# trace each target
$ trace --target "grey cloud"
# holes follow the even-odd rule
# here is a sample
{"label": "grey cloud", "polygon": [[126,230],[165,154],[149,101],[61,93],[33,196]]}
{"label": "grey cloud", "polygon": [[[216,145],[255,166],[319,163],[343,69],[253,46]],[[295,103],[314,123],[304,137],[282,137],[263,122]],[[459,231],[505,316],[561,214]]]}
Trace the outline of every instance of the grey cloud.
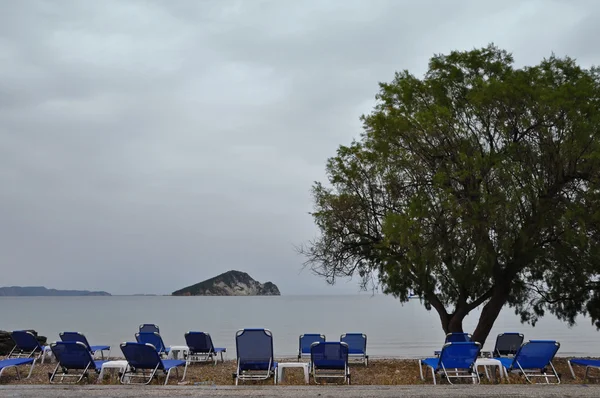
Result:
{"label": "grey cloud", "polygon": [[311,183],[324,178],[325,159],[361,133],[360,114],[370,112],[380,81],[389,81],[396,70],[407,69],[421,75],[431,54],[483,46],[492,42],[514,53],[518,64],[534,63],[553,52],[570,55],[589,65],[598,63],[599,51],[595,42],[599,5],[593,1],[420,1],[290,1],[62,1],[0,1],[0,185],[0,265],[12,272],[3,274],[3,284],[35,284],[58,288],[104,289],[116,293],[166,293],[229,269],[241,269],[260,280],[274,280],[284,293],[355,293],[358,289],[355,280],[332,288],[300,267],[303,259],[294,252],[294,245],[313,238],[317,232],[309,215]]}

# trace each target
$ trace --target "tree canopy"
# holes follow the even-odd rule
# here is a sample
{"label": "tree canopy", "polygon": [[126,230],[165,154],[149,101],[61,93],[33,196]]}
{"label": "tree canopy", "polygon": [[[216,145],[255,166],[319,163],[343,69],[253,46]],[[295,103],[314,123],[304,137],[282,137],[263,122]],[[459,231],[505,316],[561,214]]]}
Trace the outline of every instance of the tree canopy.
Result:
{"label": "tree canopy", "polygon": [[463,318],[476,307],[484,305],[473,338],[483,344],[502,307],[509,304],[525,322],[535,323],[547,311],[572,324],[578,314],[586,314],[600,327],[600,72],[599,68],[581,68],[574,59],[551,56],[534,66],[516,68],[511,54],[492,45],[484,48],[433,56],[422,79],[406,71],[398,72],[391,83],[381,83],[376,105],[371,114],[361,117],[365,128],[359,139],[339,149],[326,165],[328,183],[313,185],[314,219],[321,233],[317,239],[299,248],[311,269],[332,283],[339,277],[358,275],[365,285],[372,280],[404,303],[412,292],[421,296],[425,307],[438,311],[444,332],[461,332]]}

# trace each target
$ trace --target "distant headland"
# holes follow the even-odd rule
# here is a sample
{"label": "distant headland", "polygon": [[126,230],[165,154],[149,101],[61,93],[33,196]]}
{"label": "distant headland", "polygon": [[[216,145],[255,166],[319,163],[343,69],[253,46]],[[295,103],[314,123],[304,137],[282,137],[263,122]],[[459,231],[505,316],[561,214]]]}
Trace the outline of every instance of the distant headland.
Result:
{"label": "distant headland", "polygon": [[27,287],[13,286],[8,287],[0,287],[0,296],[111,296],[111,294],[104,291],[71,290],[65,290],[51,289],[41,286],[31,286]]}
{"label": "distant headland", "polygon": [[253,279],[248,273],[232,270],[196,284],[183,288],[172,293],[173,296],[279,296],[280,292],[277,286],[271,282],[266,282],[263,284]]}

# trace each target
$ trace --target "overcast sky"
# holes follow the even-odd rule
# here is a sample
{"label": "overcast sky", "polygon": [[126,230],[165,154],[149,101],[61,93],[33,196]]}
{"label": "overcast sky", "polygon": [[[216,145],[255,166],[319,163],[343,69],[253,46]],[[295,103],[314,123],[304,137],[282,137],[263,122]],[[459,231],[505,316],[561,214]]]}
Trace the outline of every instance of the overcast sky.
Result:
{"label": "overcast sky", "polygon": [[333,287],[301,267],[303,260],[293,248],[317,235],[311,216],[311,182],[324,179],[324,164],[340,144],[347,144],[361,132],[360,115],[371,111],[380,81],[390,81],[395,71],[406,69],[422,75],[432,54],[485,46],[491,42],[514,53],[517,65],[534,64],[552,53],[574,56],[582,65],[600,64],[600,1],[525,1],[277,0],[54,1],[0,0],[0,286],[22,285],[105,290],[115,294],[146,293],[165,294],[231,269],[243,270],[259,281],[272,280],[284,294],[326,294],[358,292],[356,280]]}

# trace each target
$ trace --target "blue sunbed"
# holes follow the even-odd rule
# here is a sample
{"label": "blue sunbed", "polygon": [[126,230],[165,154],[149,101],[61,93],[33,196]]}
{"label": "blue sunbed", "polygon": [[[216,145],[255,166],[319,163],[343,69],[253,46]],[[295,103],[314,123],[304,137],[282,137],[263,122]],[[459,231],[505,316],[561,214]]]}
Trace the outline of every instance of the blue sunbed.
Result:
{"label": "blue sunbed", "polygon": [[218,358],[217,354],[220,354],[221,360],[223,363],[223,353],[226,352],[226,348],[214,347],[210,334],[201,332],[188,331],[185,335],[186,344],[188,347],[188,354],[186,360],[186,366],[184,372],[183,378],[185,378],[188,365],[191,363],[213,361],[216,366]]}
{"label": "blue sunbed", "polygon": [[142,332],[134,334],[138,343],[150,344],[155,347],[156,351],[162,356],[166,357],[170,351],[170,348],[166,347],[163,341],[161,336],[156,332]]}
{"label": "blue sunbed", "polygon": [[44,352],[44,348],[39,342],[36,337],[32,332],[23,330],[19,330],[15,331],[11,331],[10,335],[15,344],[15,345],[8,355],[8,358],[32,358],[37,354],[41,354]]}
{"label": "blue sunbed", "polygon": [[[549,378],[553,377],[557,379],[556,384],[560,384],[560,378],[553,365],[552,360],[556,354],[560,347],[560,343],[552,340],[532,340],[523,344],[516,353],[514,358],[497,358],[506,370],[506,375],[510,372],[517,372],[523,375],[530,384],[532,382],[530,377],[541,377],[545,379],[546,383],[550,384]],[[548,366],[552,370],[552,374],[547,373]]]}
{"label": "blue sunbed", "polygon": [[31,365],[29,373],[27,377],[28,378],[30,377],[34,367],[36,359],[34,358],[12,358],[8,359],[0,360],[0,376],[2,376],[3,372],[8,369],[14,367],[16,371],[17,377],[19,380],[20,378],[19,366],[26,365]]}
{"label": "blue sunbed", "polygon": [[59,335],[62,341],[77,341],[81,342],[86,345],[92,354],[93,355],[100,351],[102,359],[105,359],[104,355],[104,351],[108,351],[106,358],[110,357],[110,346],[106,345],[93,345],[95,346],[90,345],[86,337],[82,333],[76,332],[60,332]]}
{"label": "blue sunbed", "polygon": [[367,338],[366,334],[360,333],[345,333],[340,336],[340,342],[343,342],[347,344],[349,349],[349,357],[356,357],[360,359],[366,367],[368,365],[367,344]]}
{"label": "blue sunbed", "polygon": [[447,379],[450,384],[452,384],[450,378],[472,378],[473,383],[480,382],[479,375],[475,368],[475,364],[481,347],[478,342],[455,342],[444,344],[439,357],[423,359],[419,361],[419,367],[421,379],[425,381],[423,370],[423,364],[431,369],[434,386],[436,383],[436,375],[439,374]]}
{"label": "blue sunbed", "polygon": [[310,357],[311,353],[311,345],[316,342],[326,342],[326,337],[322,334],[303,334],[299,336],[298,360],[305,356]]}
{"label": "blue sunbed", "polygon": [[272,376],[274,377],[274,383],[277,384],[277,362],[274,361],[272,333],[267,329],[243,329],[236,332],[236,344],[237,368],[234,376],[236,386],[238,381],[253,380],[265,380]]}
{"label": "blue sunbed", "polygon": [[[600,360],[596,359],[587,359],[575,358],[568,361],[568,364],[573,378],[576,379],[575,373],[573,369],[572,365],[584,366],[586,370],[585,374],[584,379],[590,378],[589,373],[590,370],[595,368],[600,370]],[[592,378],[596,379],[599,377],[594,377]]]}
{"label": "blue sunbed", "polygon": [[[107,361],[94,360],[88,347],[83,343],[79,341],[62,341],[55,342],[50,345],[52,352],[57,360],[58,364],[50,376],[50,383],[55,383],[58,377],[61,383],[66,380],[74,380],[73,383],[77,383],[89,375],[89,371],[92,370],[99,374],[102,364]],[[73,373],[74,369],[80,371],[80,373]]]}
{"label": "blue sunbed", "polygon": [[345,383],[350,384],[350,373],[348,363],[349,349],[347,344],[343,342],[316,342],[311,345],[310,350],[311,359],[310,366],[315,383],[317,383],[319,378],[342,378]]}
{"label": "blue sunbed", "polygon": [[[123,384],[149,384],[160,370],[166,376],[164,385],[167,385],[171,370],[175,369],[178,378],[178,368],[187,364],[182,360],[162,360],[159,354],[153,345],[136,342],[127,342],[120,345],[123,354],[129,365],[127,371],[121,374],[120,382]],[[142,379],[142,382],[132,382],[137,379]]]}

